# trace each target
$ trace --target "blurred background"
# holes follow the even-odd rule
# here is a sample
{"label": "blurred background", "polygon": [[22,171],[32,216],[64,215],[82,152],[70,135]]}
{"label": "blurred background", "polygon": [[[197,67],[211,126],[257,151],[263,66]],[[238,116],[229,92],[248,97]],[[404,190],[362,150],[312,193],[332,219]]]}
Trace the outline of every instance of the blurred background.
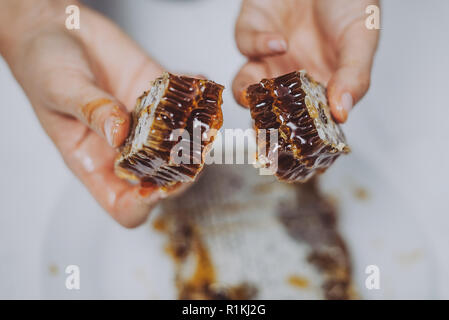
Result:
{"label": "blurred background", "polygon": [[[449,160],[447,122],[449,115],[448,99],[449,45],[447,39],[449,2],[444,0],[397,0],[382,2],[381,39],[374,66],[370,91],[353,112],[343,128],[353,151],[352,155],[340,158],[335,166],[324,175],[322,184],[325,191],[340,199],[340,223],[342,236],[346,239],[354,265],[354,281],[361,298],[449,298],[449,208],[448,195]],[[170,261],[162,257],[164,240],[147,224],[135,230],[125,230],[112,221],[99,207],[65,166],[59,154],[40,126],[23,92],[12,76],[5,62],[0,57],[0,89],[4,113],[0,120],[0,136],[2,177],[0,183],[0,298],[176,298],[175,290],[170,281]],[[250,128],[249,112],[240,108],[234,101],[230,90],[233,77],[245,60],[235,46],[233,29],[240,5],[240,0],[132,0],[94,0],[86,2],[115,21],[151,55],[170,71],[181,73],[202,74],[227,87],[224,96],[224,128]],[[64,269],[70,263],[81,267],[81,291],[66,291]],[[364,285],[365,265],[378,265],[381,272],[381,290],[368,290]],[[361,187],[367,195],[364,201],[350,195]]]}

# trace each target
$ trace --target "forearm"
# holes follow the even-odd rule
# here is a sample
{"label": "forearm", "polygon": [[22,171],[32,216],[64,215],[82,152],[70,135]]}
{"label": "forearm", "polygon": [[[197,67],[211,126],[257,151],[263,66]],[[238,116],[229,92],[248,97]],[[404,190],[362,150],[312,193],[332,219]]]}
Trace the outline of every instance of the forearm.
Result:
{"label": "forearm", "polygon": [[77,0],[0,0],[0,54],[6,58],[12,55],[15,48],[20,44],[47,25],[51,23],[58,23],[64,24],[65,14],[65,8],[71,4],[78,4]]}

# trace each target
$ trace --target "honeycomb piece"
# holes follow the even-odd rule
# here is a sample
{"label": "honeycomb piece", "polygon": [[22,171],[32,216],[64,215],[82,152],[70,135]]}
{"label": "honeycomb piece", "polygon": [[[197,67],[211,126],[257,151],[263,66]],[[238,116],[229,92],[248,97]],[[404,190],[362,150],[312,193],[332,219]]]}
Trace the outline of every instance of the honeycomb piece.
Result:
{"label": "honeycomb piece", "polygon": [[130,134],[115,162],[115,172],[119,177],[140,182],[143,187],[157,187],[167,191],[174,189],[182,183],[194,181],[204,164],[204,157],[214,139],[216,133],[222,125],[222,92],[224,87],[211,81],[164,73],[161,77],[154,81],[150,90],[145,92],[137,101],[136,107],[133,113],[133,126]]}
{"label": "honeycomb piece", "polygon": [[[254,123],[256,129],[277,129],[278,137],[275,146],[271,145],[268,130],[266,139],[258,139],[258,145],[266,150],[266,154],[258,154],[257,159],[258,163],[266,167],[272,165],[277,156],[277,166],[275,172],[276,176],[281,180],[289,182],[305,182],[316,173],[324,172],[340,155],[350,152],[346,143],[344,135],[339,125],[333,121],[327,101],[325,87],[315,81],[304,71],[293,72],[273,79],[263,79],[260,83],[249,86],[244,94],[244,98],[248,103]],[[276,156],[268,151],[277,150]]]}

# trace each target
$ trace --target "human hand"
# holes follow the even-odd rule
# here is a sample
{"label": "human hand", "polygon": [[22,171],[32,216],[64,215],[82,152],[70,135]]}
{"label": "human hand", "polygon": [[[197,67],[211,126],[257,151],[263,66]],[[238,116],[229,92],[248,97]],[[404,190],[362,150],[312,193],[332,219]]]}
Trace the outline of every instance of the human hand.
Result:
{"label": "human hand", "polygon": [[114,160],[117,152],[115,148],[122,144],[128,134],[130,123],[129,111],[133,108],[137,97],[142,93],[149,82],[161,74],[162,68],[154,62],[126,35],[115,25],[103,16],[79,4],[81,21],[80,30],[67,30],[64,25],[66,1],[29,1],[17,0],[6,5],[18,4],[19,7],[11,7],[10,15],[14,16],[16,12],[26,12],[25,17],[10,20],[5,16],[2,23],[9,23],[9,32],[1,34],[0,49],[14,75],[25,91],[43,127],[60,152],[66,164],[83,183],[104,209],[110,213],[113,218],[126,227],[135,227],[146,219],[152,207],[160,197],[159,193],[152,190],[144,190],[114,176]]}
{"label": "human hand", "polygon": [[368,30],[365,26],[365,8],[371,4],[380,5],[378,0],[244,0],[236,26],[235,36],[238,48],[249,60],[240,70],[234,79],[233,90],[236,100],[243,105],[242,95],[244,90],[248,85],[259,82],[263,78],[270,78],[304,68],[318,81],[327,85],[328,99],[333,117],[339,122],[346,122],[349,110],[365,95],[369,87],[371,69],[379,35],[378,30]]}

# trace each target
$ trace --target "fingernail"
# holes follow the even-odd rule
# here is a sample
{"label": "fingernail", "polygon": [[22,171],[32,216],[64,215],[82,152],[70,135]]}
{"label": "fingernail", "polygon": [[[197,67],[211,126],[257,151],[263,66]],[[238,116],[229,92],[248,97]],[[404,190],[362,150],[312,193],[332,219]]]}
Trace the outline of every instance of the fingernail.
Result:
{"label": "fingernail", "polygon": [[345,92],[341,97],[340,103],[343,109],[348,113],[352,110],[353,106],[353,99],[351,94],[347,92]]}
{"label": "fingernail", "polygon": [[268,45],[269,49],[275,52],[285,52],[287,49],[287,43],[283,40],[270,40],[268,43]]}
{"label": "fingernail", "polygon": [[151,204],[160,199],[161,197],[162,199],[162,194],[160,190],[156,188],[141,187],[138,189],[138,193],[140,197],[140,198],[144,203]]}
{"label": "fingernail", "polygon": [[240,101],[239,101],[241,105],[245,107],[249,107],[249,102],[247,96],[247,92],[246,88],[242,90],[240,96]]}
{"label": "fingernail", "polygon": [[116,117],[109,117],[105,122],[104,127],[104,131],[106,139],[109,145],[113,147],[116,147],[115,142],[116,135],[119,129],[120,125],[122,125],[125,121],[124,119]]}
{"label": "fingernail", "polygon": [[342,121],[345,122],[347,118],[350,111],[352,110],[353,106],[353,99],[351,94],[347,92],[343,93],[340,99],[340,102],[336,107]]}

